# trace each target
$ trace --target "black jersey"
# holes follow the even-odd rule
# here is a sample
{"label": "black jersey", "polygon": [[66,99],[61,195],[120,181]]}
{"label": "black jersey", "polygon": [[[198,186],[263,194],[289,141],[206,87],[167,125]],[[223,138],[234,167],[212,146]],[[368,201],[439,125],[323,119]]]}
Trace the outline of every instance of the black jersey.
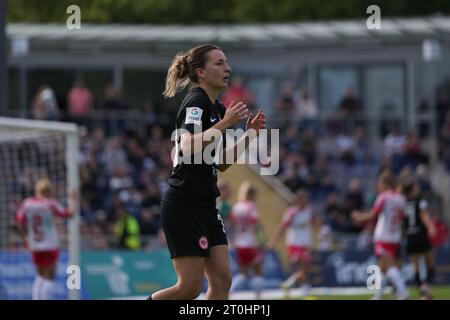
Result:
{"label": "black jersey", "polygon": [[[191,195],[189,202],[200,203],[209,206],[215,204],[215,200],[220,194],[217,185],[217,181],[218,161],[211,164],[203,163],[203,157],[200,164],[194,162],[194,156],[190,157],[190,164],[180,160],[183,156],[179,146],[181,133],[179,129],[183,129],[195,134],[202,132],[210,128],[224,117],[225,111],[225,107],[218,101],[213,105],[206,92],[201,87],[195,87],[190,90],[184,99],[178,111],[176,121],[176,128],[177,132],[175,142],[176,146],[175,150],[173,171],[168,181],[169,185],[174,188],[185,192],[178,196],[177,192],[173,193],[171,198],[175,197],[180,201],[187,200],[186,195]],[[221,148],[225,146],[225,140],[222,136]],[[181,197],[185,199],[178,199]]]}
{"label": "black jersey", "polygon": [[426,234],[427,232],[426,228],[420,216],[420,212],[428,209],[428,201],[421,197],[414,199],[408,199],[407,202],[406,213],[407,211],[407,219],[404,220],[404,224],[407,237]]}

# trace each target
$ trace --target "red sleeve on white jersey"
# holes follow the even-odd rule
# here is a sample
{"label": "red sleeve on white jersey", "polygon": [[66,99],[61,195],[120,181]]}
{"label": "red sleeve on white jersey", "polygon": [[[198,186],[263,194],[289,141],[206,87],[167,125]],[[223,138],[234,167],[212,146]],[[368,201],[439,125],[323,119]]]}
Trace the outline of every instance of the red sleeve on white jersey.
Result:
{"label": "red sleeve on white jersey", "polygon": [[250,223],[255,224],[257,224],[259,221],[259,217],[257,209],[254,203],[248,203],[249,211],[249,217]]}
{"label": "red sleeve on white jersey", "polygon": [[282,219],[282,223],[284,227],[288,227],[291,224],[295,214],[296,210],[297,209],[293,207],[289,207],[284,214]]}
{"label": "red sleeve on white jersey", "polygon": [[233,205],[230,217],[231,221],[234,222],[237,220],[236,210],[236,206],[238,204],[236,204],[234,205]]}
{"label": "red sleeve on white jersey", "polygon": [[26,205],[26,199],[21,205],[18,210],[16,214],[16,219],[19,223],[24,224],[26,223],[25,209]]}
{"label": "red sleeve on white jersey", "polygon": [[385,197],[385,193],[378,195],[376,199],[375,203],[372,209],[372,211],[373,211],[378,215],[384,210],[384,206],[386,198]]}
{"label": "red sleeve on white jersey", "polygon": [[257,210],[255,205],[251,202],[237,202],[233,207],[231,215],[231,222],[235,222],[241,218],[245,217],[246,218],[248,223],[253,224],[255,224],[259,222],[259,218]]}
{"label": "red sleeve on white jersey", "polygon": [[69,215],[69,211],[65,208],[57,201],[53,199],[50,199],[49,201],[49,205],[51,210],[54,215],[61,217],[68,217]]}

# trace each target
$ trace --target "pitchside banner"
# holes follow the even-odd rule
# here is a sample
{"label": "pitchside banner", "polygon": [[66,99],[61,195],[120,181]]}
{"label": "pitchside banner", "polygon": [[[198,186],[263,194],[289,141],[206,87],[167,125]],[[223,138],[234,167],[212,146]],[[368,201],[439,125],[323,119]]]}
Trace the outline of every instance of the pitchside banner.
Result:
{"label": "pitchside banner", "polygon": [[[81,256],[81,295],[83,299],[102,299],[136,297],[142,297],[160,289],[175,284],[177,279],[169,254],[166,248],[149,252],[111,251],[93,251],[83,252]],[[376,263],[376,259],[371,251],[354,251],[320,252],[312,253],[311,278],[311,284],[315,287],[366,286],[368,277],[368,267]],[[13,251],[0,251],[0,299],[31,299],[31,288],[35,275],[35,270],[29,253]],[[266,278],[266,288],[276,288],[288,274],[283,270],[278,254],[269,250],[265,253],[264,266],[264,271]],[[435,285],[450,285],[450,248],[439,248],[436,252]],[[56,299],[67,299],[70,293],[66,286],[67,276],[67,252],[61,252],[57,272]],[[403,268],[403,273],[412,281],[414,276],[411,262],[405,262]],[[232,274],[239,272],[235,257],[235,253],[230,251]]]}
{"label": "pitchside banner", "polygon": [[[0,300],[28,300],[32,298],[31,296],[32,284],[36,275],[36,271],[29,252],[7,251],[0,251]],[[63,300],[68,299],[69,292],[66,285],[67,273],[66,275],[68,256],[66,251],[60,251],[59,261],[57,269],[56,284],[54,292],[55,299]]]}
{"label": "pitchside banner", "polygon": [[177,279],[168,251],[169,250],[155,250],[148,252],[122,251],[104,251],[100,252],[92,251],[83,252],[81,262],[82,284],[84,284],[88,295],[87,299],[99,299],[120,298],[130,296],[147,296],[151,293],[160,289],[174,285]]}
{"label": "pitchside banner", "polygon": [[[367,285],[367,280],[370,275],[367,268],[371,265],[376,265],[377,260],[372,251],[366,251],[353,250],[349,251],[323,252],[314,252],[312,256],[311,274],[310,277],[312,286],[329,287],[354,286],[358,287]],[[450,248],[441,247],[435,250],[435,272],[434,285],[446,285],[450,284]],[[407,258],[402,265],[402,272],[412,285],[414,282],[414,270],[413,265]]]}

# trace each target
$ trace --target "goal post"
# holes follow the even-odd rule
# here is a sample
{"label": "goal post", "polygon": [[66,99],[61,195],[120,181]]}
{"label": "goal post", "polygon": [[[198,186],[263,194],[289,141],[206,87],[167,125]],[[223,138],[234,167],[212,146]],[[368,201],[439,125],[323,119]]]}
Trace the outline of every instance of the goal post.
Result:
{"label": "goal post", "polygon": [[[14,249],[13,238],[17,237],[11,229],[11,224],[15,215],[13,202],[16,204],[25,197],[30,195],[30,185],[34,185],[35,180],[45,175],[54,183],[55,195],[57,199],[66,205],[72,200],[67,191],[72,190],[79,191],[79,172],[78,161],[79,147],[78,128],[76,124],[60,122],[0,117],[0,181],[0,221],[0,250]],[[79,203],[75,203],[75,214],[67,223],[67,239],[68,265],[80,266],[80,226]],[[80,290],[69,290],[69,298],[73,300],[80,299]],[[28,187],[22,186],[28,182]],[[26,179],[34,181],[21,181]]]}

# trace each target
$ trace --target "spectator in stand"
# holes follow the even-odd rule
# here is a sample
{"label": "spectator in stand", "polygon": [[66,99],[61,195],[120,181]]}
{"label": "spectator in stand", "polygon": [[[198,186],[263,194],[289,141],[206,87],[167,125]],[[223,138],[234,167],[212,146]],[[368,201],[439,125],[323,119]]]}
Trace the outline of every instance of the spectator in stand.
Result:
{"label": "spectator in stand", "polygon": [[358,113],[362,112],[362,105],[360,101],[355,95],[353,89],[349,87],[345,92],[343,97],[339,105],[339,110],[344,119],[350,117],[354,117],[358,115]]}
{"label": "spectator in stand", "polygon": [[340,119],[340,123],[335,124],[339,130],[343,130],[341,129],[353,130],[355,126],[359,126],[362,125],[363,106],[362,105],[360,99],[355,96],[353,89],[349,87],[345,92],[338,106],[338,119]]}
{"label": "spectator in stand", "polygon": [[276,108],[276,115],[280,120],[279,127],[282,128],[287,126],[292,123],[293,118],[296,110],[296,104],[294,98],[294,87],[292,82],[288,81],[283,84],[282,92],[280,96],[277,101]]}
{"label": "spectator in stand", "polygon": [[231,105],[232,102],[241,101],[248,105],[249,110],[251,110],[255,107],[253,93],[248,90],[244,84],[243,78],[239,75],[233,75],[231,84],[228,89],[225,90],[222,97],[222,102],[226,109]]}
{"label": "spectator in stand", "polygon": [[348,130],[344,130],[344,132],[340,133],[336,138],[336,142],[339,159],[347,166],[350,167],[355,163],[355,158],[354,154],[355,144],[354,137],[349,134],[345,132]]}
{"label": "spectator in stand", "polygon": [[300,136],[298,130],[298,128],[294,125],[289,125],[286,129],[284,133],[281,138],[281,145],[285,148],[291,153],[296,153],[300,152],[301,145]]}
{"label": "spectator in stand", "polygon": [[320,251],[324,252],[333,250],[333,232],[331,227],[330,226],[322,216],[317,216],[316,218],[317,236],[316,240],[317,242],[317,250]]}
{"label": "spectator in stand", "polygon": [[84,82],[80,81],[77,81],[67,95],[67,103],[69,118],[69,120],[73,121],[80,125],[83,125],[89,128],[89,118],[93,109],[93,99],[91,91],[85,86]]}
{"label": "spectator in stand", "polygon": [[405,158],[406,136],[402,135],[397,127],[394,127],[389,134],[385,137],[384,144],[384,154],[391,159],[392,163],[392,168],[394,173],[398,174],[402,167],[407,164],[405,162]]}
{"label": "spectator in stand", "polygon": [[[364,209],[364,198],[363,194],[360,180],[356,178],[352,178],[349,182],[347,194],[345,196],[344,205],[343,209],[350,222],[350,214],[354,211],[360,211]],[[353,224],[348,231],[351,232],[360,232],[362,228]]]}
{"label": "spectator in stand", "polygon": [[416,130],[411,130],[408,134],[406,138],[405,149],[405,153],[406,161],[412,168],[416,168],[420,163],[427,164],[428,162],[428,157],[422,150],[422,145],[419,134]]}
{"label": "spectator in stand", "polygon": [[[123,120],[120,115],[116,115],[117,111],[124,111],[128,110],[128,103],[123,96],[122,91],[118,88],[111,84],[105,88],[104,108],[108,113],[109,127],[108,134],[114,134],[119,133],[125,129],[125,124]],[[116,113],[113,112],[116,111]]]}
{"label": "spectator in stand", "polygon": [[45,84],[40,86],[33,100],[33,115],[35,119],[40,120],[59,120],[60,115],[59,106],[54,93],[53,89]]}
{"label": "spectator in stand", "polygon": [[339,194],[336,192],[331,192],[327,197],[325,208],[326,218],[333,231],[338,232],[347,232],[351,226],[351,222],[348,217],[343,211],[343,209],[339,201]]}
{"label": "spectator in stand", "polygon": [[422,192],[427,196],[431,196],[432,191],[433,192],[429,174],[428,168],[426,165],[422,164],[416,167],[415,173],[417,180],[418,183]]}
{"label": "spectator in stand", "polygon": [[305,87],[300,88],[300,96],[295,101],[295,119],[297,126],[301,129],[310,128],[315,129],[316,127],[315,121],[316,121],[318,114],[318,110],[317,106],[315,102],[310,95],[309,90]]}
{"label": "spectator in stand", "polygon": [[370,164],[372,157],[372,151],[371,146],[368,141],[365,129],[361,126],[358,126],[355,130],[353,137],[354,145],[354,154],[355,160],[357,164]]}

